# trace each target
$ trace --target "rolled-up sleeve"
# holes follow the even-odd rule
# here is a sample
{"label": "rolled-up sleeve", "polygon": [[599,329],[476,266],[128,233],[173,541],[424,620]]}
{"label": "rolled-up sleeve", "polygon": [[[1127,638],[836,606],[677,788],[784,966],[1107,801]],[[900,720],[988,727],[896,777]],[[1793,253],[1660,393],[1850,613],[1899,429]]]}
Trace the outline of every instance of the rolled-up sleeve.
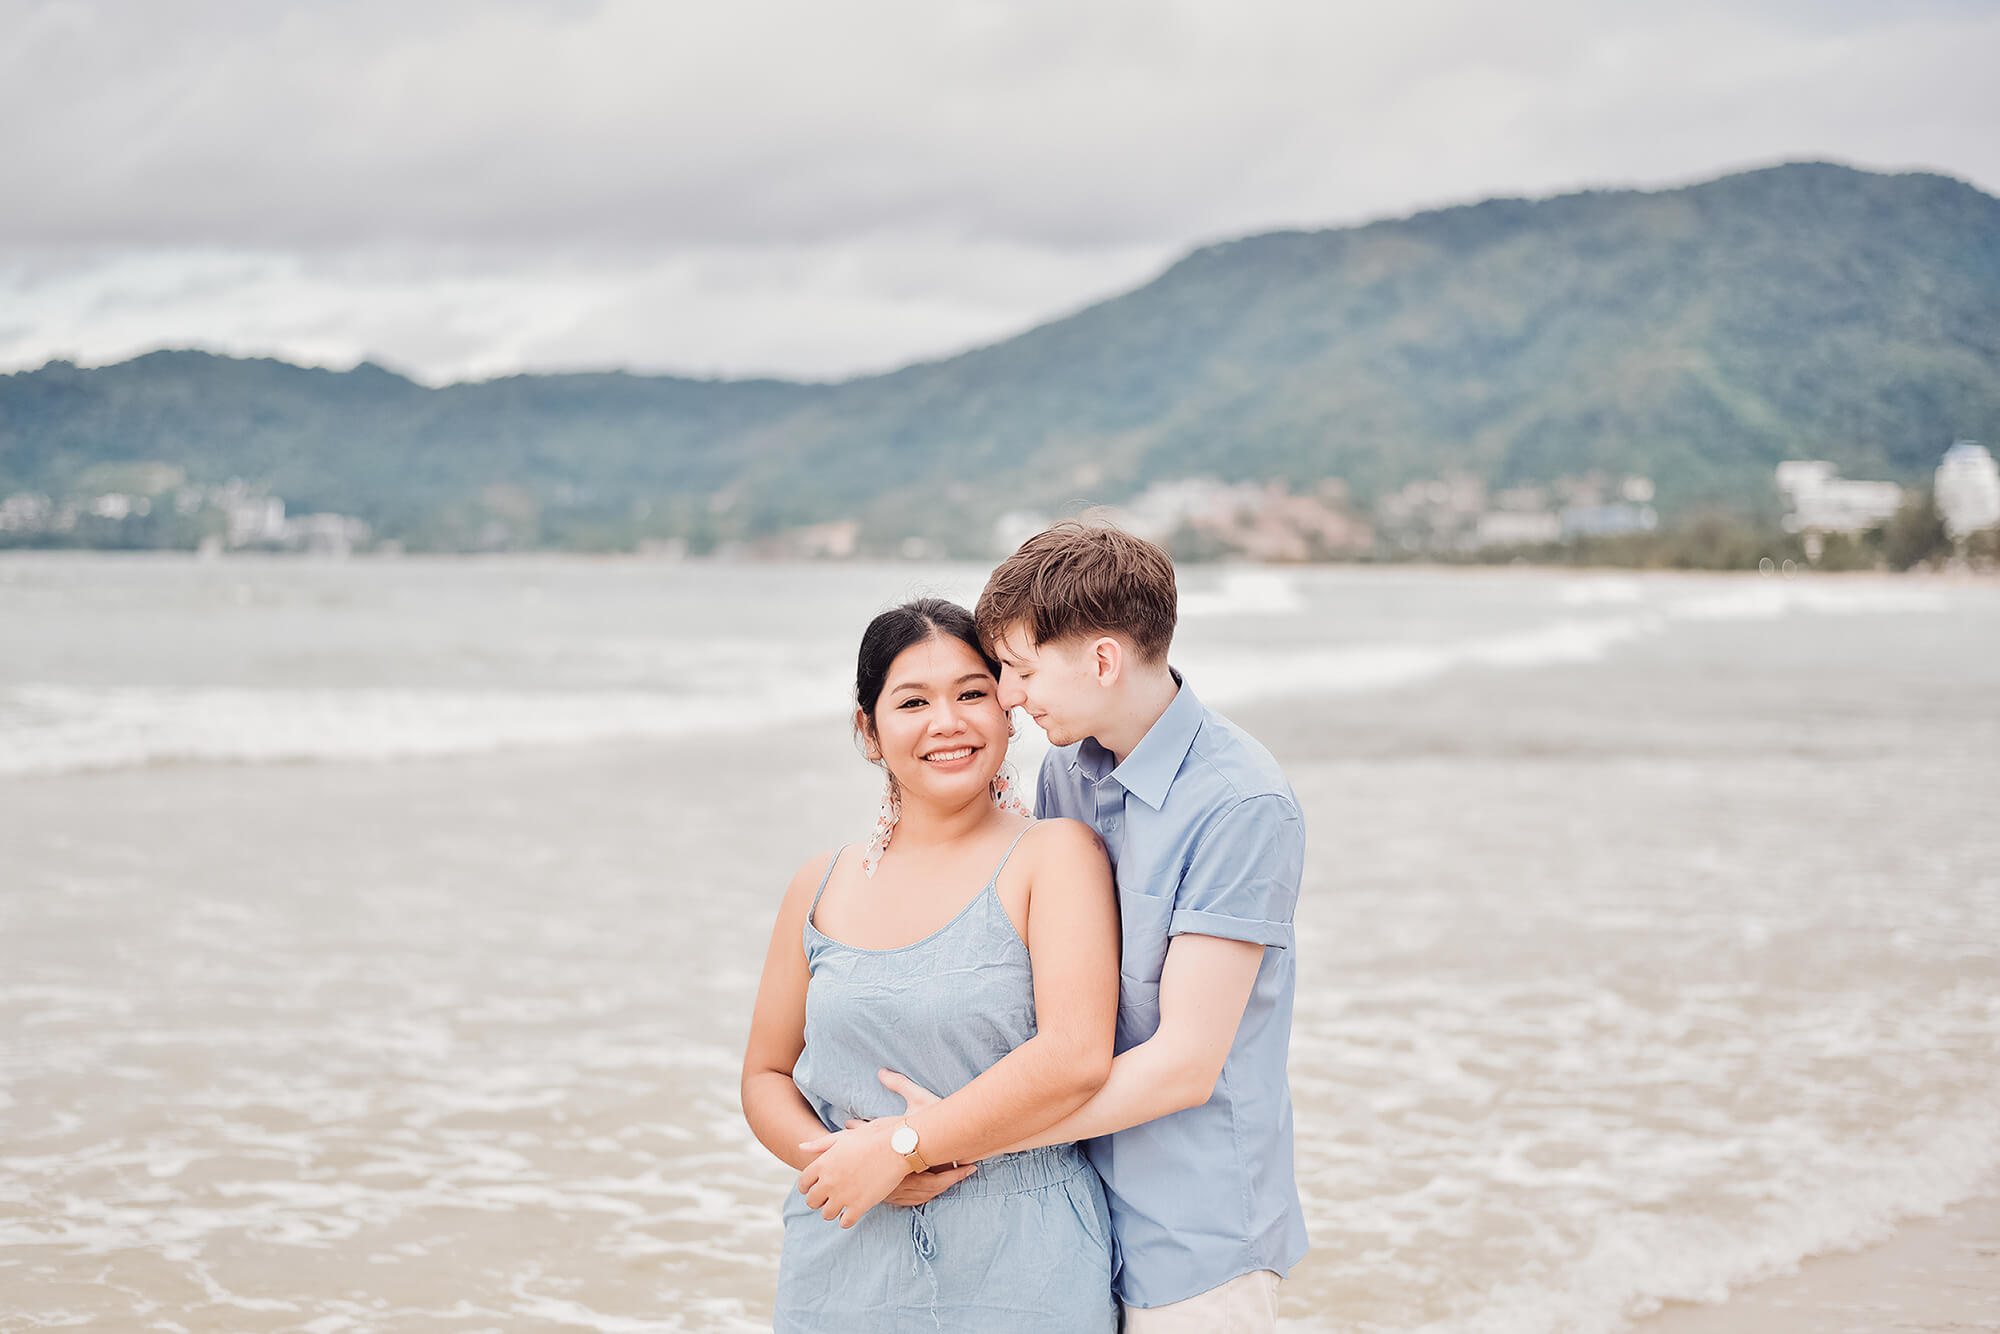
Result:
{"label": "rolled-up sleeve", "polygon": [[1217,818],[1198,844],[1176,895],[1168,934],[1198,934],[1290,949],[1294,940],[1293,923],[1303,866],[1304,832],[1298,808],[1284,796],[1268,794],[1247,798]]}

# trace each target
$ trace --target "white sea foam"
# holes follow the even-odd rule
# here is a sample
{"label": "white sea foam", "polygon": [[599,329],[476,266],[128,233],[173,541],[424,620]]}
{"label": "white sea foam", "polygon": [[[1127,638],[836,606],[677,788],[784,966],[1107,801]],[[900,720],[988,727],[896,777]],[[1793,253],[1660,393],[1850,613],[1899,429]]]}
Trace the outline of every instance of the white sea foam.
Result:
{"label": "white sea foam", "polygon": [[1192,589],[1182,593],[1177,606],[1181,617],[1290,615],[1304,609],[1306,602],[1296,577],[1280,570],[1262,569],[1243,569],[1223,572],[1215,589]]}
{"label": "white sea foam", "polygon": [[1675,618],[1704,621],[1772,619],[1799,612],[1833,615],[1874,615],[1948,612],[1952,599],[1940,590],[1879,585],[1849,585],[1805,580],[1767,580],[1671,599],[1666,610]]}
{"label": "white sea foam", "polygon": [[773,682],[767,689],[730,695],[679,695],[642,691],[455,691],[400,689],[282,689],[133,687],[84,688],[37,683],[0,690],[0,775],[47,774],[187,762],[355,761],[463,754],[506,748],[734,732],[790,720],[836,716],[844,700],[842,683],[829,679]]}
{"label": "white sea foam", "polygon": [[1578,580],[1561,585],[1558,590],[1558,600],[1566,605],[1576,606],[1637,604],[1645,601],[1645,589],[1641,581],[1632,577],[1604,576]]}
{"label": "white sea foam", "polygon": [[1338,648],[1188,656],[1192,669],[1201,671],[1203,697],[1225,703],[1286,696],[1368,693],[1412,684],[1466,667],[1519,669],[1558,664],[1597,662],[1616,646],[1660,631],[1666,622],[1660,616],[1642,615],[1593,619],[1565,619],[1523,631],[1434,644],[1367,644]]}
{"label": "white sea foam", "polygon": [[[818,672],[772,645],[739,638],[698,650],[684,643],[615,637],[517,647],[520,661],[560,667],[565,679],[605,688],[495,689],[77,686],[43,682],[0,687],[0,777],[128,768],[167,763],[360,761],[467,754],[506,748],[738,732],[782,722],[836,716],[847,699],[843,662]],[[1634,606],[1625,614],[1568,616],[1519,630],[1440,642],[1372,642],[1333,647],[1270,647],[1243,654],[1189,636],[1177,657],[1198,675],[1204,695],[1216,702],[1388,690],[1468,668],[1511,669],[1597,661],[1620,645],[1665,632],[1676,621],[1768,620],[1795,614],[1859,615],[1933,613],[1950,609],[1948,596],[1933,590],[1770,581],[1666,596],[1656,611],[1642,608],[1650,590],[1633,578],[1586,579],[1559,586],[1558,601],[1580,608]],[[1295,616],[1306,605],[1296,576],[1281,571],[1227,571],[1216,590],[1184,597],[1183,610],[1193,616]]]}
{"label": "white sea foam", "polygon": [[[1732,1290],[1791,1271],[1806,1258],[1857,1249],[1884,1240],[1906,1220],[1935,1217],[1973,1194],[2000,1163],[2000,1107],[1981,1115],[1924,1126],[1925,1151],[1906,1154],[1843,1153],[1838,1172],[1796,1173],[1778,1189],[1768,1187],[1753,1220],[1734,1226],[1652,1210],[1616,1209],[1603,1219],[1586,1254],[1556,1257],[1563,1279],[1505,1283],[1483,1292],[1480,1309],[1426,1327],[1440,1334],[1540,1334],[1553,1329],[1583,1334],[1614,1334],[1670,1301],[1712,1303],[1723,1301]],[[1323,1328],[1307,1321],[1291,1327],[1302,1330]]]}
{"label": "white sea foam", "polygon": [[[751,730],[777,722],[836,716],[846,700],[845,656],[823,645],[809,651],[787,638],[651,636],[613,633],[534,638],[464,650],[479,670],[554,679],[546,688],[419,688],[415,686],[81,686],[48,680],[0,686],[0,778],[168,764],[259,764],[452,756],[520,746],[549,746]],[[1388,690],[1467,668],[1527,668],[1598,660],[1619,646],[1670,630],[1675,621],[1766,620],[1799,614],[1858,616],[1951,610],[1948,594],[1935,589],[1811,579],[1708,582],[1594,576],[1556,584],[1556,599],[1577,613],[1519,630],[1438,642],[1363,642],[1332,647],[1267,644],[1250,653],[1227,647],[1236,636],[1184,636],[1178,654],[1215,702]],[[1193,588],[1181,601],[1189,618],[1296,618],[1308,608],[1302,575],[1286,570],[1223,570],[1211,588]]]}

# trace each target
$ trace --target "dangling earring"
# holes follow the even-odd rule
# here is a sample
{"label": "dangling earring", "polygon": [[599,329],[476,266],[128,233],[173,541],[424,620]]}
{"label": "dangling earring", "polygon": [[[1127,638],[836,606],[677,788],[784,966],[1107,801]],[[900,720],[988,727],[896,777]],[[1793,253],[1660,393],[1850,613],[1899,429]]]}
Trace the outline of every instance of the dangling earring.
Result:
{"label": "dangling earring", "polygon": [[[1019,779],[1011,761],[1003,761],[991,783],[991,792],[994,803],[1003,810],[1012,812],[1030,819],[1034,818],[1033,812],[1022,800],[1019,794]],[[1010,739],[1017,735],[1017,722],[1013,709],[1008,709]]]}
{"label": "dangling earring", "polygon": [[1003,762],[990,784],[993,802],[1002,809],[1030,819],[1034,818],[1033,813],[1020,797],[1018,776],[1011,762]]}
{"label": "dangling earring", "polygon": [[900,794],[893,777],[885,780],[883,794],[873,835],[861,861],[861,868],[865,876],[871,878],[889,844],[892,832],[902,813]]}

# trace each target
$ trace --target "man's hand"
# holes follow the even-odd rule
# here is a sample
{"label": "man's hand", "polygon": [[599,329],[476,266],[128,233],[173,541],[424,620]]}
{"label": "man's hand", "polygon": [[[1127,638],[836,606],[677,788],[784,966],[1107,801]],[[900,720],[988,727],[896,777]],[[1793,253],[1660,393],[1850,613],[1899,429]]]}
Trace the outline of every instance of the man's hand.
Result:
{"label": "man's hand", "polygon": [[977,1171],[976,1163],[957,1166],[948,1164],[920,1173],[911,1173],[890,1193],[885,1202],[892,1205],[910,1207],[925,1204]]}
{"label": "man's hand", "polygon": [[878,1080],[892,1092],[904,1098],[906,1102],[906,1114],[941,1101],[938,1097],[897,1072],[885,1069],[878,1071]]}
{"label": "man's hand", "polygon": [[[906,1105],[905,1117],[910,1112],[936,1104],[940,1098],[897,1072],[884,1069],[878,1071],[878,1080],[891,1091],[904,1098]],[[854,1130],[868,1125],[873,1122],[868,1118],[851,1118],[845,1122],[845,1129]],[[810,1141],[801,1146],[811,1152],[810,1144],[831,1143],[831,1138],[821,1141]]]}

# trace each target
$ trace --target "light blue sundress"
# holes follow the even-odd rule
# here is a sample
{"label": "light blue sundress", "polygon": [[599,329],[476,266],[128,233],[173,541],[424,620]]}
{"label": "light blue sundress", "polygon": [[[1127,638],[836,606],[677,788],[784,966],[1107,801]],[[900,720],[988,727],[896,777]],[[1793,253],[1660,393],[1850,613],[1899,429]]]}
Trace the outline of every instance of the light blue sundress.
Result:
{"label": "light blue sundress", "polygon": [[[794,1188],[786,1199],[774,1325],[779,1334],[923,1334],[942,1329],[958,1334],[1107,1334],[1116,1329],[1109,1218],[1100,1180],[1077,1144],[1060,1144],[983,1160],[975,1174],[921,1207],[876,1206],[849,1230],[823,1219]],[[1000,867],[956,918],[927,938],[895,950],[867,950],[821,935],[812,919],[839,853],[820,883],[802,935],[810,972],[804,1046],[793,1079],[825,1126],[837,1130],[851,1117],[901,1116],[904,1102],[878,1082],[880,1068],[896,1069],[942,1097],[956,1091],[1037,1032],[1029,953],[1000,902],[996,886]]]}

